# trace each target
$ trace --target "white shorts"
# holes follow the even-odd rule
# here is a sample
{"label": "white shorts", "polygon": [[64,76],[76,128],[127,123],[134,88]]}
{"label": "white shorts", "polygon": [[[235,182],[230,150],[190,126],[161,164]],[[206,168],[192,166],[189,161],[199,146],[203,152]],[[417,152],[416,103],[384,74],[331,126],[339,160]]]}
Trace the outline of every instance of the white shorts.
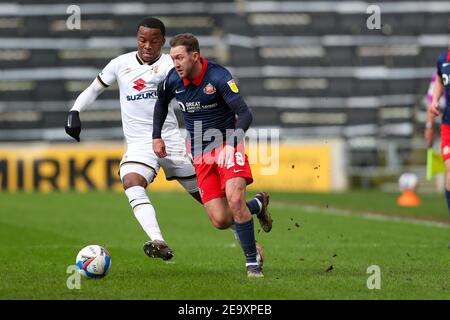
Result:
{"label": "white shorts", "polygon": [[123,177],[129,173],[137,173],[144,177],[150,185],[154,179],[162,166],[167,180],[171,180],[196,179],[195,169],[188,155],[187,155],[183,139],[175,137],[173,138],[169,137],[164,139],[166,146],[167,157],[163,158],[158,158],[153,150],[152,143],[140,144],[129,144],[120,164],[120,177],[123,182]]}

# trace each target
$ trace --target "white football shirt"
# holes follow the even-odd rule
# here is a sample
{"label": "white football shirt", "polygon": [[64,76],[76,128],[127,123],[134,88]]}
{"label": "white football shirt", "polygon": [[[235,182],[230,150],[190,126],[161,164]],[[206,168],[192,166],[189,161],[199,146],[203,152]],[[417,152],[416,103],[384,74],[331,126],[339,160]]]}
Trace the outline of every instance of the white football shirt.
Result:
{"label": "white football shirt", "polygon": [[[169,54],[163,54],[155,63],[149,65],[142,60],[136,50],[119,56],[109,62],[98,76],[97,79],[106,88],[116,80],[119,87],[122,124],[124,134],[127,144],[147,144],[152,141],[153,121],[153,113],[157,97],[157,87],[160,82],[164,80],[169,71],[173,68],[173,63]],[[163,137],[179,133],[178,123],[174,111],[174,106],[178,105],[174,98],[171,103],[162,133]]]}

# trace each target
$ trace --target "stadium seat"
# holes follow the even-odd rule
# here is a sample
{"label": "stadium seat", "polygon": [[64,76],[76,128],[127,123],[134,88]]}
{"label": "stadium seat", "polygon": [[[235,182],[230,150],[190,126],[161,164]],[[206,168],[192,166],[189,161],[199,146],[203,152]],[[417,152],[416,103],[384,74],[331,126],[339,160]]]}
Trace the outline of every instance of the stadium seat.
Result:
{"label": "stadium seat", "polygon": [[[244,97],[263,97],[329,99],[356,97],[375,97],[393,95],[409,95],[417,97],[419,102],[428,88],[428,78],[417,72],[407,79],[397,79],[394,73],[387,72],[386,79],[363,75],[366,67],[385,68],[429,68],[431,77],[438,54],[447,48],[446,36],[449,30],[448,13],[422,12],[416,8],[402,12],[382,12],[381,21],[383,25],[381,30],[369,30],[366,25],[368,14],[337,5],[326,8],[320,2],[290,2],[291,6],[300,8],[304,5],[313,10],[281,10],[267,11],[260,1],[247,0],[243,6],[232,0],[193,1],[172,0],[143,3],[126,3],[122,0],[110,0],[111,6],[102,11],[101,7],[83,15],[84,27],[80,30],[68,30],[66,26],[67,14],[0,16],[0,39],[12,38],[12,42],[0,41],[0,67],[1,71],[29,70],[32,75],[35,68],[50,68],[62,78],[13,81],[8,79],[0,80],[1,100],[5,101],[7,110],[12,107],[11,101],[23,101],[31,104],[60,101],[68,105],[92,79],[92,70],[99,70],[116,56],[135,49],[136,23],[151,12],[133,12],[143,6],[154,6],[156,14],[166,23],[168,40],[177,33],[190,32],[199,36],[203,56],[239,71],[235,74]],[[293,127],[280,121],[281,106],[251,104],[258,116],[254,120],[254,125],[264,126]],[[355,110],[342,104],[342,108],[336,106],[329,112],[346,113],[348,122],[344,126],[377,121],[376,108]],[[58,118],[64,117],[64,112],[49,114],[42,112],[47,121],[26,122],[27,128],[55,127],[60,125]],[[351,149],[351,161],[360,164],[377,162],[372,151],[365,153]],[[78,79],[67,79],[60,70],[65,67],[78,69],[86,74]],[[121,127],[117,121],[108,120],[103,122],[89,121],[91,127]],[[113,101],[119,97],[113,87],[100,96],[105,101]],[[54,5],[55,1],[43,0],[37,4],[31,0],[14,1],[20,5]],[[324,106],[315,103],[301,112],[311,113]],[[125,5],[129,13],[121,15],[113,10]],[[281,8],[283,3],[268,1],[268,5]],[[77,2],[82,6],[89,3],[92,9],[92,1],[82,0]],[[58,0],[58,4],[74,4],[67,0]],[[407,102],[404,107],[414,108],[414,102]],[[14,124],[3,122],[5,128],[13,128]],[[390,1],[389,5],[401,5],[401,1]],[[338,131],[342,138],[347,139],[343,129]],[[310,123],[308,127],[319,128],[318,124]],[[288,72],[278,72],[277,67]],[[167,41],[164,51],[169,50]],[[435,39],[443,39],[442,44]]]}

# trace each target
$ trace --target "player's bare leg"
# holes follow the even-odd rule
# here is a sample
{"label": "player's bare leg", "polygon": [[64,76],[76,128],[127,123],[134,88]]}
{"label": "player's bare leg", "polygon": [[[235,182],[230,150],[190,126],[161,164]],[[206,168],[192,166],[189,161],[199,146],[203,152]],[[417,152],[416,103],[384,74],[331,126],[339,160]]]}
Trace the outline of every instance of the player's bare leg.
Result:
{"label": "player's bare leg", "polygon": [[218,229],[226,229],[233,225],[234,222],[232,212],[231,212],[225,197],[219,197],[221,198],[216,198],[209,201],[204,204],[206,210],[209,218],[213,225]]}
{"label": "player's bare leg", "polygon": [[[444,162],[445,164],[446,171],[445,176],[445,195],[449,213],[450,213],[450,159],[449,159]],[[450,242],[448,245],[448,248],[450,248]]]}
{"label": "player's bare leg", "polygon": [[237,232],[246,260],[247,275],[250,277],[263,277],[261,267],[257,261],[257,257],[258,253],[256,249],[253,220],[251,213],[247,206],[245,196],[247,183],[245,179],[241,177],[237,177],[227,180],[225,188],[227,201],[235,222]]}
{"label": "player's bare leg", "polygon": [[[226,197],[219,197],[208,201],[204,205],[209,218],[214,227],[220,230],[230,228],[233,232],[236,239],[240,241],[236,228],[233,212]],[[261,225],[266,232],[270,231],[272,225],[272,221],[267,209],[269,198],[268,194],[264,192],[260,192],[254,198],[247,202],[244,201],[244,205],[248,208],[249,220],[251,219],[251,215],[255,213],[260,221]],[[199,203],[202,203],[198,190],[196,179],[190,183],[188,179],[178,179],[178,182],[183,186],[185,190],[193,196],[197,195]],[[264,260],[264,253],[260,244],[255,241],[256,255],[257,272],[256,276],[261,276],[262,267]],[[245,189],[246,183],[245,179],[239,178],[243,181],[244,185],[243,199],[245,199]],[[255,276],[253,272],[249,272],[249,276]],[[249,266],[249,268],[254,269],[254,266]]]}
{"label": "player's bare leg", "polygon": [[[254,199],[246,202],[247,207],[250,209],[251,205],[250,203],[256,199],[261,204],[254,212],[250,211],[250,213],[255,214],[258,218],[262,228],[266,232],[270,232],[272,225],[273,220],[272,219],[269,210],[268,212],[269,196],[266,192],[258,192]],[[232,217],[234,216],[228,204],[228,201],[224,198],[220,201],[215,201],[211,204],[205,207],[207,210],[208,216],[215,226],[217,227],[213,221],[217,215],[220,220],[222,215],[228,215]],[[230,227],[235,233],[234,224],[234,219]],[[194,194],[190,194],[194,197]],[[198,201],[201,203],[201,199]],[[225,214],[226,211],[229,214]]]}
{"label": "player's bare leg", "polygon": [[173,256],[173,252],[164,240],[156,218],[156,213],[145,191],[147,185],[147,181],[144,177],[137,173],[128,173],[123,178],[123,185],[124,189],[134,213],[141,226],[150,238],[150,240],[144,243],[143,248],[145,253],[150,257],[160,258],[164,260],[170,260]]}
{"label": "player's bare leg", "polygon": [[[206,210],[209,218],[213,225],[218,229],[224,229],[231,228],[237,240],[239,240],[238,236],[235,229],[235,223],[233,218],[233,214],[231,210],[225,197],[222,197],[211,200],[204,204]],[[257,257],[257,261],[260,265],[262,267],[264,260],[264,253],[263,249],[261,245],[255,241],[256,243]]]}

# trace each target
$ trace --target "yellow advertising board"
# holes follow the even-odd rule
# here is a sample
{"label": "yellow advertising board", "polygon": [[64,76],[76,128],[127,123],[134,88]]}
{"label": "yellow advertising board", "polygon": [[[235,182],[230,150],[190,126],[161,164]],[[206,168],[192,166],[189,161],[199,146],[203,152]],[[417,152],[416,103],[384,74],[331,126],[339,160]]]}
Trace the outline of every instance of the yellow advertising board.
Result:
{"label": "yellow advertising board", "polygon": [[120,190],[120,180],[118,175],[119,165],[123,152],[123,148],[120,144],[116,145],[103,146],[100,144],[80,146],[76,145],[31,145],[10,147],[0,147],[0,186],[2,190],[15,191],[20,190],[31,191],[76,190],[80,191],[113,189]]}
{"label": "yellow advertising board", "polygon": [[249,160],[250,160],[254,182],[249,188],[249,190],[266,190],[289,191],[301,191],[324,192],[331,191],[331,149],[329,145],[325,144],[321,145],[317,144],[307,145],[291,145],[281,144],[277,150],[272,150],[271,156],[264,160],[259,149],[259,153],[258,161],[251,161],[252,155],[255,151],[252,152],[252,148],[248,148]]}
{"label": "yellow advertising board", "polygon": [[[31,144],[14,146],[8,145],[0,146],[0,190],[4,192],[27,191],[33,191],[46,192],[58,190],[62,191],[75,190],[79,191],[98,190],[123,190],[118,173],[119,165],[124,149],[123,144],[97,144]],[[332,190],[332,149],[329,144],[321,143],[309,144],[281,144],[268,150],[256,145],[251,145],[246,148],[255,182],[248,189],[253,190],[306,191],[317,191],[324,192]],[[167,181],[162,169],[149,189],[159,191],[173,191],[182,189],[176,181]]]}

